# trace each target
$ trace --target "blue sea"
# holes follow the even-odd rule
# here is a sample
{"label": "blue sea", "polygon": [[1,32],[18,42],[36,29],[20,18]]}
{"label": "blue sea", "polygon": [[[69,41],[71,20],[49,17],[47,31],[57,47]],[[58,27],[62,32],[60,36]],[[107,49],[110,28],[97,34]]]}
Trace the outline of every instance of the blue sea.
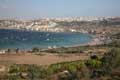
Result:
{"label": "blue sea", "polygon": [[13,49],[17,48],[22,49],[31,49],[35,47],[42,48],[46,48],[54,46],[59,47],[64,47],[78,45],[84,44],[89,42],[90,40],[91,42],[92,36],[93,35],[88,34],[78,33],[62,32],[63,33],[47,32],[42,32],[28,31],[16,30],[4,29],[0,29],[0,49],[9,49],[7,48]]}

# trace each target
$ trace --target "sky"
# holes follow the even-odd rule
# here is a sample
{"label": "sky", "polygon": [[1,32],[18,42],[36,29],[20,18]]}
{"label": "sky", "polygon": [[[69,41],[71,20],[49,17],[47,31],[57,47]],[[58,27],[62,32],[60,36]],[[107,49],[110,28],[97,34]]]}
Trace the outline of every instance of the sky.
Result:
{"label": "sky", "polygon": [[58,17],[72,17],[89,16],[120,16],[120,0],[0,0],[0,18],[11,18],[26,19],[43,18],[47,17],[51,18]]}

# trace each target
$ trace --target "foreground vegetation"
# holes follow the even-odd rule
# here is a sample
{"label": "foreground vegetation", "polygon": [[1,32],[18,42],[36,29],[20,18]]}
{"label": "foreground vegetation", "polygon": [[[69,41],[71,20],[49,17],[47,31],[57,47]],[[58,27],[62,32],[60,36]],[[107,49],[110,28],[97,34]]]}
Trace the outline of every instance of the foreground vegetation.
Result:
{"label": "foreground vegetation", "polygon": [[80,61],[66,62],[54,64],[41,66],[42,65],[36,65],[18,64],[13,64],[9,66],[9,69],[7,73],[5,78],[7,78],[9,80],[97,80],[119,80],[120,78],[120,47],[117,47],[111,46],[111,50],[107,53],[101,58],[96,57],[98,56],[92,55],[89,60],[84,61]]}

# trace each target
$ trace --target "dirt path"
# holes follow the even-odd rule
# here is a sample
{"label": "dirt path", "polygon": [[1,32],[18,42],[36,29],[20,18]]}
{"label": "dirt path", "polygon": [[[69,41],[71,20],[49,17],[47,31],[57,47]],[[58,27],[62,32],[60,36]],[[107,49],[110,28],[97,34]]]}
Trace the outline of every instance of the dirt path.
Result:
{"label": "dirt path", "polygon": [[0,62],[6,62],[4,61],[8,62],[6,61],[18,64],[33,64],[44,65],[48,65],[61,62],[73,61],[78,60],[85,60],[89,58],[89,56],[83,55],[68,54],[60,56],[61,55],[53,54],[46,54],[41,56],[39,55],[28,54],[24,55],[0,55]]}

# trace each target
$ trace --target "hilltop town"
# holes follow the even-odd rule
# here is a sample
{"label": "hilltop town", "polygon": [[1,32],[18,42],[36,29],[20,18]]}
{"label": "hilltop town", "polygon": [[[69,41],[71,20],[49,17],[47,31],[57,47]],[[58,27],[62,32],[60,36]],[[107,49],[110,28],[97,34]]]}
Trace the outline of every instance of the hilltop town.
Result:
{"label": "hilltop town", "polygon": [[[5,20],[7,19],[3,20],[1,18],[0,23],[0,29],[15,29],[24,30],[37,31],[54,32],[74,32],[89,33],[102,33],[106,32],[106,31],[108,27],[111,28],[119,27],[120,23],[120,18],[118,17],[79,17],[71,18],[73,17],[69,17],[67,18],[44,18],[32,20],[17,20],[13,19]],[[112,32],[110,30],[110,28],[108,32]]]}

